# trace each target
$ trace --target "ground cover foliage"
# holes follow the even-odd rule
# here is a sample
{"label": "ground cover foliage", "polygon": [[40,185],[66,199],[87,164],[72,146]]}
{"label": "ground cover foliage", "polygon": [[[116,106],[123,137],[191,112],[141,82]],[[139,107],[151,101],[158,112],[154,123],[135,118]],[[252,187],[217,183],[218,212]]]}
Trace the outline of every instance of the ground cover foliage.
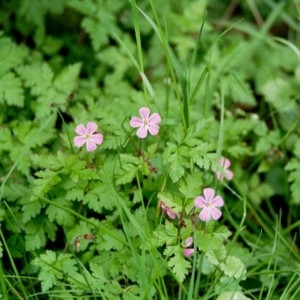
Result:
{"label": "ground cover foliage", "polygon": [[[1,299],[296,299],[300,298],[299,278],[300,132],[299,120],[300,52],[300,1],[280,1],[130,0],[61,0],[45,1],[13,0],[0,2],[0,185],[0,242],[1,256],[0,273]],[[98,138],[95,150],[75,142],[79,124],[86,126],[90,121],[97,125]],[[143,139],[137,131],[140,108],[150,108],[160,132],[150,131]],[[219,205],[205,204],[211,196]],[[84,137],[88,141],[95,131]]]}

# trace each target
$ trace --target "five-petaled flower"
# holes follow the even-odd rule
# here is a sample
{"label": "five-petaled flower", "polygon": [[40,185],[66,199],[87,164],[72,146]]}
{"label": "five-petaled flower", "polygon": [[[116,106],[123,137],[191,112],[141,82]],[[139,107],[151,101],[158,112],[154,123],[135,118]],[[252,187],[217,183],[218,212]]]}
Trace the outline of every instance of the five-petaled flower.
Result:
{"label": "five-petaled flower", "polygon": [[221,181],[225,178],[224,177],[228,180],[230,180],[232,179],[234,175],[233,173],[229,168],[231,164],[230,160],[226,158],[222,157],[219,162],[220,166],[223,168],[223,172],[221,172],[217,171],[216,174],[217,179]]}
{"label": "five-petaled flower", "polygon": [[169,218],[174,219],[179,216],[177,215],[179,214],[177,214],[168,206],[163,202],[161,200],[160,206],[163,211],[169,216]]}
{"label": "five-petaled flower", "polygon": [[218,208],[224,206],[224,202],[221,196],[217,195],[215,197],[215,190],[212,188],[206,188],[202,191],[204,196],[205,197],[201,196],[196,197],[194,203],[195,207],[201,208],[202,209],[199,215],[200,220],[205,221],[209,221],[212,217],[212,219],[217,220],[221,217],[222,213]]}
{"label": "five-petaled flower", "polygon": [[86,127],[82,124],[78,125],[75,130],[75,132],[79,135],[74,138],[74,143],[76,147],[82,147],[85,143],[87,151],[91,152],[97,149],[97,145],[101,145],[103,142],[103,135],[100,133],[96,133],[98,127],[96,123],[94,122],[88,122]]}
{"label": "five-petaled flower", "polygon": [[184,247],[185,249],[183,251],[183,255],[186,257],[188,257],[194,253],[194,248],[190,248],[190,245],[191,247],[193,243],[193,239],[192,237],[188,237],[184,242]]}
{"label": "five-petaled flower", "polygon": [[143,138],[147,137],[148,132],[152,135],[157,135],[159,131],[159,126],[157,125],[161,122],[161,118],[158,113],[154,113],[150,116],[150,109],[146,107],[142,107],[139,111],[141,118],[136,117],[132,117],[130,121],[130,125],[134,128],[138,128],[137,133],[138,138]]}

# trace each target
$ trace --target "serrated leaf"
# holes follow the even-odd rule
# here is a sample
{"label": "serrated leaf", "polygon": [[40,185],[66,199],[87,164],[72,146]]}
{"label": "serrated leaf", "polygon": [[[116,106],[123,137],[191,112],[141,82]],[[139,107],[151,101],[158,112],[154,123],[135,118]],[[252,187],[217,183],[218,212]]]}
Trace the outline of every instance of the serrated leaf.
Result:
{"label": "serrated leaf", "polygon": [[32,251],[44,247],[47,241],[47,240],[46,236],[42,227],[38,228],[36,228],[36,232],[35,232],[31,234],[27,234],[25,237],[25,246],[27,251]]}
{"label": "serrated leaf", "polygon": [[216,300],[250,300],[252,299],[247,297],[241,292],[237,291],[233,292],[229,291],[228,292],[224,292],[219,295]]}
{"label": "serrated leaf", "polygon": [[75,63],[77,64],[70,65],[64,68],[56,77],[53,83],[53,84],[57,91],[61,92],[61,99],[55,99],[53,100],[57,103],[65,102],[69,94],[73,91],[76,86],[76,82],[81,68],[81,63]]}
{"label": "serrated leaf", "polygon": [[161,246],[165,244],[167,245],[171,245],[176,244],[178,237],[178,230],[174,225],[173,223],[167,220],[165,221],[165,225],[161,225],[157,227],[153,233],[154,237],[153,240],[155,245]]}
{"label": "serrated leaf", "polygon": [[287,164],[285,168],[285,170],[290,171],[289,175],[288,176],[288,180],[291,184],[290,183],[290,188],[292,195],[293,203],[298,204],[299,206],[300,202],[300,162],[298,159],[294,158],[295,159],[291,159]]}
{"label": "serrated leaf", "polygon": [[18,46],[9,39],[9,38],[5,37],[1,37],[0,40],[0,76],[4,74],[7,74],[9,70],[18,66],[22,62],[24,57],[26,56],[27,52],[26,48]]}
{"label": "serrated leaf", "polygon": [[122,249],[124,245],[123,244],[121,241],[126,240],[124,235],[122,231],[116,229],[112,229],[111,232],[111,234],[103,234],[102,237],[103,238],[100,243],[99,245],[99,249],[103,249],[107,251],[114,249],[119,251],[120,250]]}
{"label": "serrated leaf", "polygon": [[224,260],[226,257],[226,249],[224,245],[221,245],[221,246],[217,248],[212,250],[208,250],[206,253],[207,260],[211,263],[216,266],[218,266],[220,262]]}
{"label": "serrated leaf", "polygon": [[[64,210],[59,207],[50,204],[46,210],[46,213],[51,223],[55,221],[60,225],[69,227],[74,225],[75,221],[75,218],[68,212]],[[66,201],[65,198],[57,198],[52,201],[59,203],[58,204],[61,206],[68,208],[72,207],[71,206],[70,202]]]}
{"label": "serrated leaf", "polygon": [[206,233],[203,231],[199,231],[197,232],[196,233],[196,244],[199,250],[206,252],[207,251],[217,249],[222,243],[224,238],[216,236],[210,233]]}
{"label": "serrated leaf", "polygon": [[183,281],[188,273],[190,268],[191,268],[191,263],[183,257],[183,251],[180,246],[177,246],[173,256],[168,260],[168,264],[170,268],[171,268],[179,282],[183,282]]}
{"label": "serrated leaf", "polygon": [[11,72],[9,72],[0,77],[0,103],[4,103],[4,101],[9,105],[14,105],[19,107],[23,107],[24,105],[24,97],[21,80],[17,77]]}
{"label": "serrated leaf", "polygon": [[23,222],[26,223],[30,220],[36,216],[40,213],[42,207],[41,203],[37,200],[33,200],[35,201],[30,201],[23,205],[22,209],[23,213]]}
{"label": "serrated leaf", "polygon": [[235,278],[236,279],[245,279],[246,274],[246,270],[245,266],[240,259],[233,256],[228,256],[225,262],[220,264],[220,268],[224,273],[226,276]]}
{"label": "serrated leaf", "polygon": [[168,143],[168,146],[167,146],[163,155],[164,162],[167,164],[169,172],[170,177],[173,182],[177,182],[185,173],[185,166],[187,166],[187,162],[185,158],[180,154],[180,149],[175,145],[171,143]]}
{"label": "serrated leaf", "polygon": [[159,192],[157,196],[158,199],[163,202],[176,213],[181,213],[182,211],[182,199],[170,193],[166,192]]}
{"label": "serrated leaf", "polygon": [[54,172],[50,170],[45,170],[47,171],[40,171],[35,174],[39,177],[41,178],[34,181],[33,193],[39,196],[44,196],[50,189],[61,181],[61,179],[57,174],[57,172]]}
{"label": "serrated leaf", "polygon": [[116,173],[116,184],[121,185],[119,184],[124,184],[132,182],[132,181],[136,176],[139,169],[142,163],[142,161],[138,158],[131,155],[125,154],[121,154],[120,157],[120,166]]}
{"label": "serrated leaf", "polygon": [[18,73],[23,80],[25,84],[26,87],[28,87],[32,88],[32,94],[36,96],[42,95],[47,92],[48,92],[51,86],[54,75],[53,71],[52,70],[49,65],[45,62],[42,63],[38,62],[39,63],[34,63],[30,65],[25,65],[18,68]]}

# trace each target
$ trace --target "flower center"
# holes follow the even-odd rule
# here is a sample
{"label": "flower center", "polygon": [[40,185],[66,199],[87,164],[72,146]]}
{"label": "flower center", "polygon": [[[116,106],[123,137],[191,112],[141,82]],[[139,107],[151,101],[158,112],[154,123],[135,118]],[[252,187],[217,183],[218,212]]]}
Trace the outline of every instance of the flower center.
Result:
{"label": "flower center", "polygon": [[88,141],[91,137],[91,134],[86,134],[86,136],[85,136]]}
{"label": "flower center", "polygon": [[146,127],[149,123],[148,119],[144,119],[143,122],[143,123]]}

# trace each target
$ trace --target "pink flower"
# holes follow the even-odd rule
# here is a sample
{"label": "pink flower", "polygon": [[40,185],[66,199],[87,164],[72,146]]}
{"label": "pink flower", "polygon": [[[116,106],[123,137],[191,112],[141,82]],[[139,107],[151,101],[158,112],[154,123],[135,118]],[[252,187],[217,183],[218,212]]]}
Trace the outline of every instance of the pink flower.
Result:
{"label": "pink flower", "polygon": [[96,123],[92,122],[88,122],[86,127],[82,124],[78,125],[75,130],[75,132],[79,135],[74,138],[74,143],[76,147],[82,147],[86,142],[86,147],[87,151],[91,152],[95,150],[96,150],[97,146],[98,145],[102,144],[103,140],[103,135],[100,133],[94,133],[96,132],[98,127]]}
{"label": "pink flower", "polygon": [[194,248],[187,248],[190,247],[193,243],[193,238],[191,237],[189,237],[185,240],[184,245],[185,249],[183,251],[183,255],[186,257],[188,257],[194,253]]}
{"label": "pink flower", "polygon": [[160,206],[163,211],[172,219],[175,219],[178,215],[174,212],[173,211],[170,207],[168,207],[165,203],[161,201]]}
{"label": "pink flower", "polygon": [[146,107],[142,107],[139,111],[141,118],[136,117],[132,117],[130,121],[130,123],[131,127],[136,128],[140,127],[137,131],[137,136],[140,138],[144,138],[147,136],[148,132],[152,135],[157,135],[159,131],[159,127],[157,124],[161,123],[161,118],[159,114],[154,112],[151,116],[150,113],[150,109]]}
{"label": "pink flower", "polygon": [[228,181],[232,179],[234,175],[232,171],[229,170],[229,168],[231,164],[230,160],[226,158],[222,157],[219,162],[219,163],[224,170],[223,172],[218,172],[217,170],[216,175],[217,179],[221,181],[224,179],[224,175]]}
{"label": "pink flower", "polygon": [[205,221],[209,221],[212,217],[212,219],[217,220],[221,217],[222,214],[218,207],[222,207],[224,204],[224,202],[221,196],[217,195],[216,197],[215,194],[215,190],[212,188],[205,188],[203,192],[204,196],[199,196],[195,198],[194,205],[197,207],[202,209],[199,215],[200,220]]}

